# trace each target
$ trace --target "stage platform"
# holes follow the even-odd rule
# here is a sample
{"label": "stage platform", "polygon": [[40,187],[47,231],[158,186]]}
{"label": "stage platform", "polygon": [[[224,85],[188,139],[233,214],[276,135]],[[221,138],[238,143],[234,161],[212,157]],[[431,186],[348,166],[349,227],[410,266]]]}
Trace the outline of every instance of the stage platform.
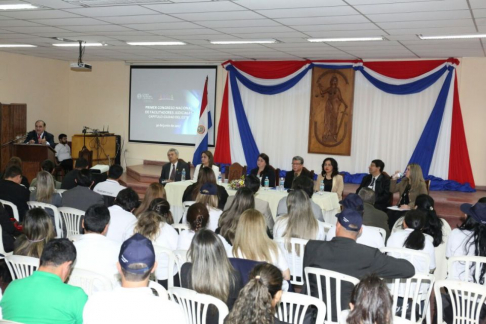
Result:
{"label": "stage platform", "polygon": [[[451,191],[431,191],[430,195],[434,200],[437,213],[439,216],[444,218],[448,221],[452,228],[456,228],[462,221],[465,218],[459,208],[462,203],[469,203],[473,204],[477,202],[479,198],[486,197],[486,191],[479,190],[473,193],[467,193]],[[150,183],[154,182],[158,182],[164,162],[154,161],[144,161],[144,164],[131,166],[127,167],[127,171],[123,174],[122,179],[131,187],[143,198],[146,190]],[[350,193],[354,193],[359,186],[355,184],[344,184],[344,196]],[[398,192],[394,196],[394,202],[396,203],[398,199]],[[191,174],[194,172],[191,169]]]}

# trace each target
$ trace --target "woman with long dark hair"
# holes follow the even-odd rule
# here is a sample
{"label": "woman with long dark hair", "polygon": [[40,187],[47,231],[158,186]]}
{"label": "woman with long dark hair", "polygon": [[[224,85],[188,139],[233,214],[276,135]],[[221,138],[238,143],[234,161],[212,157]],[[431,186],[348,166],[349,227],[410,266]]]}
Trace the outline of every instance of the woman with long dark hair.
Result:
{"label": "woman with long dark hair", "polygon": [[339,173],[338,164],[336,160],[332,158],[325,158],[322,164],[322,171],[318,176],[317,180],[314,185],[314,191],[319,191],[322,181],[324,184],[324,191],[329,192],[333,192],[337,193],[339,200],[342,200],[342,195],[344,188],[344,184],[343,177]]}
{"label": "woman with long dark hair", "polygon": [[195,234],[201,230],[205,229],[209,221],[209,217],[210,217],[208,209],[205,204],[201,203],[193,203],[188,209],[186,217],[189,229],[180,232],[177,247],[178,250],[188,250],[190,247],[193,238]]}
{"label": "woman with long dark hair", "polygon": [[169,224],[170,225],[174,224],[174,222],[172,214],[170,210],[170,203],[164,198],[154,198],[148,207],[148,211],[154,211],[156,212],[164,219],[165,223]]}
{"label": "woman with long dark hair", "polygon": [[416,197],[415,204],[415,208],[425,213],[426,214],[425,223],[423,229],[423,233],[428,234],[433,237],[433,243],[434,247],[439,246],[443,241],[443,234],[442,230],[443,224],[441,220],[437,215],[435,210],[433,198],[426,194],[422,194]]}
{"label": "woman with long dark hair", "polygon": [[201,168],[208,168],[212,169],[216,177],[218,176],[219,172],[220,172],[219,167],[214,164],[214,158],[212,152],[207,150],[208,151],[203,151],[201,154],[201,164],[198,164],[195,169],[193,176],[193,180],[197,180],[198,178],[199,172]]}
{"label": "woman with long dark hair", "polygon": [[261,179],[261,185],[263,188],[265,180],[268,176],[269,183],[269,187],[275,187],[276,184],[275,171],[270,168],[269,160],[269,156],[265,153],[261,153],[258,157],[257,162],[257,168],[252,169],[250,173],[251,174],[256,176]]}

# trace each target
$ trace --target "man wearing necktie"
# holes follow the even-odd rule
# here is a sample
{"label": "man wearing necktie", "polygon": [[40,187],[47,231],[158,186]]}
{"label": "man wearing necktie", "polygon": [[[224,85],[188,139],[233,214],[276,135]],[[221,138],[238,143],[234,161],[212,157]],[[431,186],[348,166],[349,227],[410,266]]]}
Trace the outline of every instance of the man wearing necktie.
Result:
{"label": "man wearing necktie", "polygon": [[375,192],[375,202],[374,207],[381,210],[386,211],[389,205],[390,193],[389,189],[390,187],[390,177],[385,174],[382,174],[385,165],[383,161],[377,159],[372,161],[369,167],[369,174],[363,178],[361,183],[356,192],[357,194],[363,188],[369,188]]}
{"label": "man wearing necktie", "polygon": [[159,177],[159,182],[163,184],[170,182],[181,181],[182,171],[184,169],[186,173],[186,179],[190,179],[190,168],[188,164],[183,161],[178,159],[179,153],[176,149],[172,148],[167,152],[167,156],[169,160],[169,163],[167,163],[163,166],[160,178]]}
{"label": "man wearing necktie", "polygon": [[303,158],[299,156],[295,156],[292,160],[292,171],[288,171],[286,174],[284,185],[285,188],[292,188],[293,181],[300,176],[306,176],[312,179],[311,174],[308,170],[304,168],[304,160]]}
{"label": "man wearing necktie", "polygon": [[35,130],[29,132],[24,142],[24,143],[48,145],[54,148],[54,136],[46,131],[45,132],[46,123],[42,120],[38,120],[35,124]]}

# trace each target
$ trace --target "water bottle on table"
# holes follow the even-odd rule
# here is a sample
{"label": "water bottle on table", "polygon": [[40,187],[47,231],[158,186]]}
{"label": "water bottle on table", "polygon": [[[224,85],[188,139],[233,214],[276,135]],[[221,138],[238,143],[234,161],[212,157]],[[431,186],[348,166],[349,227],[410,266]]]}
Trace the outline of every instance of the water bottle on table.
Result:
{"label": "water bottle on table", "polygon": [[218,184],[221,184],[222,183],[222,179],[221,172],[219,172],[218,175],[218,179],[217,180]]}
{"label": "water bottle on table", "polygon": [[280,190],[283,191],[285,190],[284,185],[285,180],[284,177],[281,177],[279,182]]}
{"label": "water bottle on table", "polygon": [[322,195],[323,195],[324,189],[324,180],[321,180],[320,186],[319,189],[319,194]]}
{"label": "water bottle on table", "polygon": [[186,172],[184,168],[182,171],[181,177],[181,181],[185,181],[186,179]]}
{"label": "water bottle on table", "polygon": [[269,188],[269,181],[268,177],[269,176],[265,177],[264,184],[265,190],[268,190]]}

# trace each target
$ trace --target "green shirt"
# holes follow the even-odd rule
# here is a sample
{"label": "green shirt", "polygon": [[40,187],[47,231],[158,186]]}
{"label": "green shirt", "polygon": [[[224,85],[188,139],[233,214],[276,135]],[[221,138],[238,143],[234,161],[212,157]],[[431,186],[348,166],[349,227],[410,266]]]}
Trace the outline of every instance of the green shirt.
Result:
{"label": "green shirt", "polygon": [[6,290],[0,303],[3,314],[3,319],[29,324],[45,324],[82,323],[84,306],[88,298],[83,289],[63,283],[60,277],[54,274],[42,271],[35,271],[31,276],[23,279],[12,281]]}

